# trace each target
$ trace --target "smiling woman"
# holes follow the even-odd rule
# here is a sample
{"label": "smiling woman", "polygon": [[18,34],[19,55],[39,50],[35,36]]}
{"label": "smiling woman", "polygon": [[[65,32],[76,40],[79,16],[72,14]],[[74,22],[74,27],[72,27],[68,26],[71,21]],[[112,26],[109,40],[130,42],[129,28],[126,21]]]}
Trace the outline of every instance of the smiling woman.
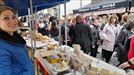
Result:
{"label": "smiling woman", "polygon": [[18,23],[19,25],[17,17],[14,15],[16,14],[14,10],[12,8],[5,6],[0,6],[0,52],[1,50],[0,55],[0,75],[34,75],[34,70],[33,65],[28,55],[28,48],[26,47],[26,43],[24,39],[16,32],[18,28]]}
{"label": "smiling woman", "polygon": [[[12,8],[6,7],[6,9],[2,8],[5,6],[1,6],[0,9],[0,15],[1,13],[0,20],[0,29],[12,35],[13,35],[13,32],[17,30],[18,26],[18,21],[15,15],[15,12]],[[3,12],[2,13],[2,11],[3,11]]]}

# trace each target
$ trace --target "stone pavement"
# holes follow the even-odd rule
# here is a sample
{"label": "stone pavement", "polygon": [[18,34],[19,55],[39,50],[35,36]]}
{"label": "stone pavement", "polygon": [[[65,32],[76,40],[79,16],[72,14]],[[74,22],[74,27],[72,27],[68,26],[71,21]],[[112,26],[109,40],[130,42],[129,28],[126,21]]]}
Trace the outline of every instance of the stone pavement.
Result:
{"label": "stone pavement", "polygon": [[[119,64],[118,60],[117,59],[117,55],[116,57],[117,52],[114,52],[111,58],[110,63],[110,64],[115,66]],[[98,50],[99,53],[97,54],[97,58],[102,59],[100,60],[106,61],[102,58],[101,51],[101,47],[99,47]]]}

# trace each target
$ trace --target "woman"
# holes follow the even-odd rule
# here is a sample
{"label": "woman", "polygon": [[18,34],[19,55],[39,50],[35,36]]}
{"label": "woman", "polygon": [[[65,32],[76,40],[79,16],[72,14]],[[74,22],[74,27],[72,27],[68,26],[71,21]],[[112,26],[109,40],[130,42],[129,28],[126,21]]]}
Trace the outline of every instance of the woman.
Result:
{"label": "woman", "polygon": [[25,40],[16,32],[18,28],[18,20],[16,16],[15,17],[15,12],[12,8],[5,6],[0,6],[0,52],[1,50],[0,55],[0,75],[34,75],[34,70],[33,65],[28,55],[28,49],[27,49]]}
{"label": "woman", "polygon": [[[134,36],[132,36],[131,39],[130,44],[130,48],[128,54],[128,60],[129,61],[125,62],[118,67],[125,69],[123,68],[128,68],[128,67],[134,70]],[[134,29],[133,32],[134,34]]]}
{"label": "woman", "polygon": [[93,38],[94,36],[95,47],[91,49],[91,54],[90,55],[94,57],[98,56],[97,55],[97,51],[100,44],[101,44],[100,39],[100,34],[99,36],[100,28],[100,23],[99,19],[93,19],[93,25],[91,25],[92,27],[91,28],[93,36],[92,34]]}
{"label": "woman", "polygon": [[59,30],[57,26],[57,21],[55,19],[53,22],[52,20],[50,31],[49,31],[51,38],[53,38],[57,41],[59,41],[59,37],[58,39],[59,34]]}
{"label": "woman", "polygon": [[116,15],[111,15],[109,18],[108,22],[105,26],[101,33],[101,36],[100,34],[102,41],[103,39],[102,50],[102,55],[106,60],[107,63],[109,63],[111,57],[114,50],[115,39],[118,31],[117,30],[117,21],[118,19]]}
{"label": "woman", "polygon": [[126,13],[122,15],[122,19],[120,23],[121,26],[125,25],[127,23],[129,15]]}

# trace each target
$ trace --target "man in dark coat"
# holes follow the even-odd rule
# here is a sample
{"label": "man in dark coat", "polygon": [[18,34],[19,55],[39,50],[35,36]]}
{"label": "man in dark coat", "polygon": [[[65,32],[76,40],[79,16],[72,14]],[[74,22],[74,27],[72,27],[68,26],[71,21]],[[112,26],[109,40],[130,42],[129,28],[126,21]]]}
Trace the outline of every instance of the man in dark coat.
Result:
{"label": "man in dark coat", "polygon": [[130,31],[134,28],[134,24],[132,22],[128,21],[126,26],[124,26],[120,32],[120,33],[117,38],[115,44],[115,48],[117,51],[117,56],[119,62],[121,62],[117,65],[119,65],[125,62],[126,61],[125,57],[126,58],[129,48],[125,48],[130,45],[128,45],[129,43],[128,42],[129,36],[130,38],[133,34],[134,35],[134,33],[133,33]]}
{"label": "man in dark coat", "polygon": [[74,29],[73,33],[74,31],[73,36],[74,34],[73,39],[74,37],[73,42],[75,44],[79,44],[80,45],[82,50],[83,50],[84,53],[88,54],[91,50],[91,46],[94,46],[94,41],[93,40],[92,33],[88,24],[83,23],[83,19],[82,15],[78,15],[76,18],[76,26],[75,24]]}

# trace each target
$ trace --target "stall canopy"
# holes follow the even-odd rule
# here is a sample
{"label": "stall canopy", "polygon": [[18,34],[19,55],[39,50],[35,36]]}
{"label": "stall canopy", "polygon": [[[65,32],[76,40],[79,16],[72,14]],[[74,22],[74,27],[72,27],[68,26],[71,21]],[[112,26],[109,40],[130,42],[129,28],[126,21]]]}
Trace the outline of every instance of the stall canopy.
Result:
{"label": "stall canopy", "polygon": [[134,7],[134,0],[131,0],[131,6]]}
{"label": "stall canopy", "polygon": [[[31,0],[0,0],[3,1],[3,4],[9,6],[13,8],[17,11],[20,16],[27,15],[28,13],[28,9],[30,6],[30,2],[29,1]],[[32,0],[33,9],[34,11],[38,11],[44,9],[55,6],[59,4],[63,4],[62,3],[70,1],[71,0]]]}
{"label": "stall canopy", "polygon": [[134,12],[134,0],[131,0],[131,7],[130,12]]}
{"label": "stall canopy", "polygon": [[[125,12],[125,8],[129,6],[129,4],[128,0],[107,0],[100,3],[94,4],[89,4],[81,8],[74,10],[73,11],[74,14],[78,13],[82,13],[93,12],[98,11],[96,12],[101,11],[107,10],[116,9],[123,8]],[[122,12],[121,10],[120,12]]]}
{"label": "stall canopy", "polygon": [[[59,4],[62,4],[60,3],[48,3],[50,4],[45,4],[38,6],[34,6],[33,8],[33,12],[35,12],[48,8],[55,6]],[[29,15],[28,14],[28,9],[26,8],[22,8],[24,9],[18,9],[17,11],[19,16]]]}

